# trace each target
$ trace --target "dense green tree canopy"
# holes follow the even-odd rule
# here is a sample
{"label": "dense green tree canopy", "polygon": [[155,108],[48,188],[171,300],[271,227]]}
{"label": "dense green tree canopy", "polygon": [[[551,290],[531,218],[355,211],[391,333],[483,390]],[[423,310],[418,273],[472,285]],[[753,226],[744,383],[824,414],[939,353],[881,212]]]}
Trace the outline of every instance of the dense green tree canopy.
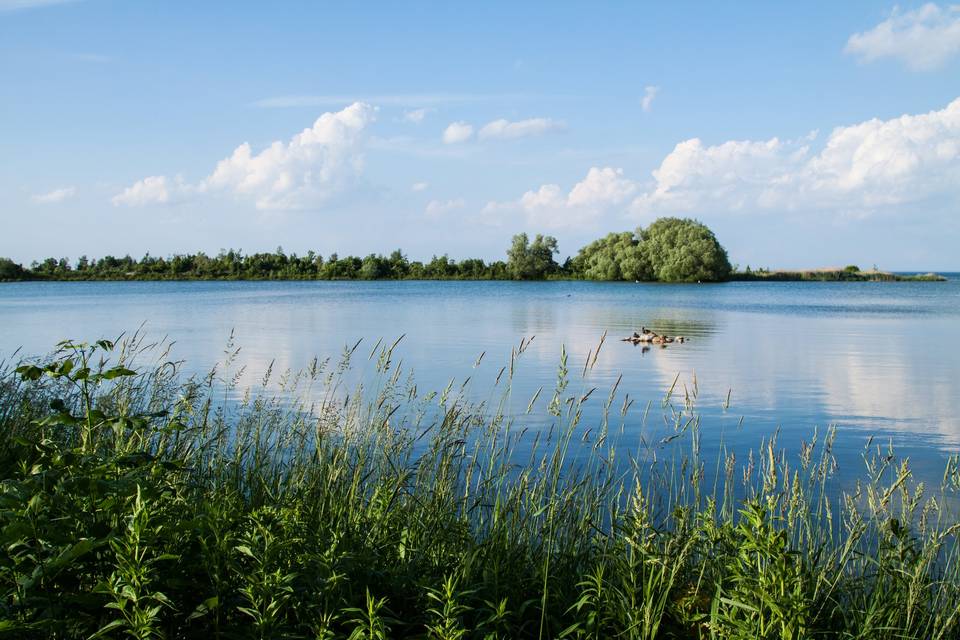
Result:
{"label": "dense green tree canopy", "polygon": [[603,238],[597,240],[582,248],[572,263],[572,268],[585,279],[614,281],[619,280],[638,280],[645,281],[653,278],[649,263],[641,250],[639,241],[634,233],[627,231],[619,233],[611,233]]}
{"label": "dense green tree canopy", "polygon": [[19,280],[24,279],[27,275],[21,265],[18,264],[7,258],[0,258],[0,281],[7,280]]}
{"label": "dense green tree canopy", "polygon": [[611,233],[582,248],[571,265],[575,273],[585,279],[594,280],[660,281],[669,282],[719,281],[726,279],[731,271],[726,252],[706,226],[694,220],[673,218],[660,218],[646,229],[638,228],[636,232]]}
{"label": "dense green tree canopy", "polygon": [[557,240],[550,236],[537,235],[531,244],[526,233],[521,233],[513,237],[511,246],[507,253],[508,257],[507,266],[509,272],[513,278],[521,280],[542,279],[557,272],[559,267],[553,256],[558,252]]}
{"label": "dense green tree canopy", "polygon": [[684,218],[660,218],[644,230],[638,229],[641,250],[652,271],[653,279],[664,282],[677,282],[720,281],[727,279],[732,271],[727,254],[710,229],[698,221]]}

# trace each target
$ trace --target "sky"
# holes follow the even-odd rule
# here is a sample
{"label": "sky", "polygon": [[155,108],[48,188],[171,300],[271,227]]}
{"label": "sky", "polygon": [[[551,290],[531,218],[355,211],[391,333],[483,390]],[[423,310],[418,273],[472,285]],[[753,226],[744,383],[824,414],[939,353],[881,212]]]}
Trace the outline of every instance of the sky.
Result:
{"label": "sky", "polygon": [[159,255],[226,250],[365,254],[402,248],[412,260],[441,255],[502,259],[515,232],[557,236],[563,258],[602,234],[645,226],[660,216],[694,217],[709,225],[740,267],[801,268],[852,264],[894,270],[960,270],[960,5],[880,2],[724,3],[529,2],[439,3],[198,2],[109,0],[0,0],[0,254],[26,264],[48,256]]}

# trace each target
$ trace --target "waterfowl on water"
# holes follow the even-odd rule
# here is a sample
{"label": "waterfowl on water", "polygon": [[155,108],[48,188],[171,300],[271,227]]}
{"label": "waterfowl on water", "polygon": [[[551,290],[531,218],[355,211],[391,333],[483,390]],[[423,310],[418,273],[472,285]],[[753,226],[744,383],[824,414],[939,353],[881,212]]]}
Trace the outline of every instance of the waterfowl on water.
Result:
{"label": "waterfowl on water", "polygon": [[656,340],[659,336],[654,332],[645,327],[641,327],[641,335],[634,334],[638,340],[645,342],[652,342]]}
{"label": "waterfowl on water", "polygon": [[654,332],[649,332],[646,328],[642,328],[640,333],[635,332],[630,336],[622,340],[625,341],[630,341],[636,343],[643,342],[641,343],[653,342],[658,336]]}
{"label": "waterfowl on water", "polygon": [[687,339],[683,336],[672,337],[665,335],[661,335],[642,326],[640,333],[634,331],[631,336],[623,339],[623,341],[628,341],[635,344],[642,343],[647,343],[658,344],[664,346],[676,342],[683,343]]}

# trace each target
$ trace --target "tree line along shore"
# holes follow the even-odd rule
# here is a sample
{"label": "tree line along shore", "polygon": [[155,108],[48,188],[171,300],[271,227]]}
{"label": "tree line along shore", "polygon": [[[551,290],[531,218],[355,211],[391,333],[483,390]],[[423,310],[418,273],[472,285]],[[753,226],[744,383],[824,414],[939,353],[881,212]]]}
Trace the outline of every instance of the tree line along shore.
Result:
{"label": "tree line along shore", "polygon": [[853,265],[844,268],[796,271],[737,269],[731,265],[726,251],[709,228],[695,220],[683,218],[660,218],[646,228],[609,234],[581,248],[576,255],[558,263],[558,241],[552,236],[537,235],[532,239],[525,233],[514,235],[505,260],[487,262],[477,258],[458,260],[436,255],[428,262],[411,260],[398,249],[388,256],[372,253],[364,257],[332,254],[325,258],[312,250],[303,255],[285,254],[281,248],[272,253],[243,254],[240,250],[224,250],[212,257],[203,253],[157,257],[148,254],[141,258],[107,256],[93,260],[84,255],[73,263],[67,258],[48,258],[27,267],[0,256],[0,281],[141,280],[573,280],[659,282],[708,282],[768,280],[773,281],[858,281],[945,280],[937,274],[903,275],[873,269],[864,271]]}

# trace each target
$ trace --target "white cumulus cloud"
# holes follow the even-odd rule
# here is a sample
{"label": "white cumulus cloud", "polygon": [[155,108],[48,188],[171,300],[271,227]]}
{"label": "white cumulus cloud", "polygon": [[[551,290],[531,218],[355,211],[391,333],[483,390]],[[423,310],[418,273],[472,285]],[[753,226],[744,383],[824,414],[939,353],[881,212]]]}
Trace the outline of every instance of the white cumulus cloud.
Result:
{"label": "white cumulus cloud", "polygon": [[913,10],[902,12],[896,7],[889,17],[868,31],[851,35],[846,45],[845,51],[856,56],[864,63],[883,58],[897,58],[914,70],[929,70],[938,67],[951,57],[960,53],[960,5],[941,7],[931,2]]}
{"label": "white cumulus cloud", "polygon": [[604,213],[624,204],[637,190],[636,183],[624,177],[622,169],[592,167],[583,179],[566,192],[558,184],[545,184],[535,190],[528,191],[515,201],[488,203],[484,209],[484,214],[495,215],[519,213],[525,216],[530,223],[549,228],[588,226]]}
{"label": "white cumulus cloud", "polygon": [[620,204],[637,190],[634,182],[623,177],[623,169],[603,168],[592,167],[588,172],[587,176],[573,187],[567,197],[567,206],[594,208]]}
{"label": "white cumulus cloud", "polygon": [[482,211],[492,223],[517,214],[542,227],[592,226],[604,215],[622,213],[641,219],[664,215],[703,215],[731,213],[799,212],[828,219],[890,214],[929,215],[954,211],[960,200],[960,97],[942,109],[884,120],[877,118],[835,129],[820,143],[815,132],[800,139],[733,140],[711,145],[698,138],[680,141],[652,173],[652,181],[641,184],[613,167],[592,167],[581,181],[567,191],[558,184],[545,184],[511,201],[490,201]]}
{"label": "white cumulus cloud", "polygon": [[116,206],[144,206],[154,204],[172,204],[188,198],[196,191],[195,187],[185,184],[179,176],[171,180],[165,176],[150,176],[134,183],[112,198],[111,202]]}
{"label": "white cumulus cloud", "polygon": [[483,126],[478,133],[479,139],[514,139],[542,135],[547,133],[561,130],[565,127],[563,123],[547,118],[533,118],[517,121],[509,121],[505,119],[495,120]]}
{"label": "white cumulus cloud", "polygon": [[675,212],[793,210],[841,212],[863,216],[891,207],[937,198],[960,199],[960,97],[941,110],[915,115],[905,115],[887,120],[874,119],[834,129],[819,152],[812,152],[810,138],[786,142],[774,138],[764,141],[730,141],[710,146],[695,138],[679,143],[653,173],[655,185],[635,199],[633,210],[642,215]]}
{"label": "white cumulus cloud", "polygon": [[429,182],[416,182],[411,185],[411,190],[415,192],[421,192],[426,190],[429,186]]}
{"label": "white cumulus cloud", "polygon": [[39,204],[54,204],[62,202],[67,199],[71,198],[75,195],[76,191],[75,187],[69,187],[59,188],[46,193],[32,196],[32,201]]}
{"label": "white cumulus cloud", "polygon": [[247,142],[238,146],[230,156],[220,161],[209,176],[195,184],[187,184],[178,178],[172,180],[164,176],[151,176],[135,183],[113,198],[114,205],[167,204],[202,194],[224,193],[253,201],[259,210],[294,210],[316,206],[344,189],[362,170],[362,146],[364,130],[375,119],[375,109],[368,104],[357,102],[337,112],[324,113],[308,128],[295,135],[288,142],[276,141],[260,152],[255,152]]}
{"label": "white cumulus cloud", "polygon": [[474,130],[471,124],[464,122],[453,122],[444,130],[443,137],[444,144],[454,144],[464,142],[470,139],[473,135]]}

